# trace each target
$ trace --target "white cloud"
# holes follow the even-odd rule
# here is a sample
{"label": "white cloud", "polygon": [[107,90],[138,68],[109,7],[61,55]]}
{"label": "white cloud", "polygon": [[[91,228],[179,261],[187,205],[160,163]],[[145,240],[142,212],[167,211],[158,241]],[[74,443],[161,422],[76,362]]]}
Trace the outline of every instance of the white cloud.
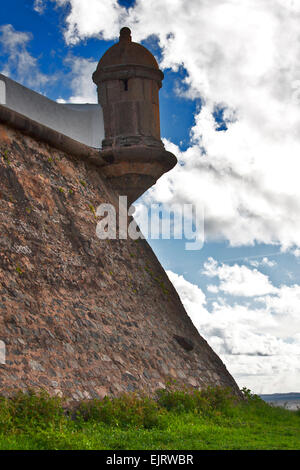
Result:
{"label": "white cloud", "polygon": [[41,93],[45,87],[54,82],[60,77],[66,81],[71,91],[71,95],[63,98],[61,96],[57,101],[63,103],[98,103],[96,88],[92,80],[92,73],[96,70],[97,62],[96,60],[70,55],[64,60],[66,67],[70,70],[63,76],[60,71],[53,75],[47,75],[41,72],[38,60],[28,52],[29,44],[33,40],[32,33],[17,31],[10,24],[0,26],[0,49],[7,58],[5,58],[5,66],[0,72],[30,88],[32,88]]}
{"label": "white cloud", "polygon": [[16,31],[11,24],[8,24],[0,26],[0,48],[3,54],[7,55],[7,59],[5,59],[5,65],[1,72],[1,73],[14,79],[29,87],[31,87],[38,90],[56,78],[53,76],[47,76],[40,71],[37,59],[30,54],[27,48],[29,43],[32,39],[31,33]]}
{"label": "white cloud", "polygon": [[190,316],[195,324],[200,313],[205,314],[206,310],[205,306],[206,302],[205,294],[203,292],[198,286],[191,283],[184,279],[184,277],[175,273],[171,271],[166,271],[167,274],[171,281],[176,287],[180,293],[181,299],[189,313]]}
{"label": "white cloud", "polygon": [[[263,295],[277,292],[277,290],[271,283],[268,277],[256,269],[249,269],[247,266],[234,264],[235,265],[218,264],[213,258],[209,258],[208,260],[204,265],[203,274],[209,277],[217,277],[220,281],[218,288],[220,290],[227,294],[238,296],[242,296],[249,297]],[[215,285],[213,289],[217,289]]]}
{"label": "white cloud", "polygon": [[[256,393],[264,393],[298,391],[300,387],[300,333],[295,335],[295,331],[299,331],[299,317],[296,313],[299,305],[300,286],[282,286],[275,295],[255,299],[261,301],[261,307],[257,308],[249,304],[238,304],[230,305],[221,299],[217,299],[209,308],[203,291],[197,286],[186,281],[183,277],[168,271],[168,275],[177,290],[186,309],[193,322],[201,334],[221,357],[229,370],[235,377],[240,387],[246,386]],[[213,266],[207,270],[211,273],[217,267]]]}
{"label": "white cloud", "polygon": [[66,19],[67,26],[65,32],[65,38],[68,44],[75,44],[81,39],[94,36],[108,40],[118,35],[120,27],[123,18],[127,18],[126,9],[119,4],[117,0],[88,0],[88,8],[86,1],[78,0],[53,0],[60,6],[71,5],[71,10]]}
{"label": "white cloud", "polygon": [[[230,371],[234,376],[238,375],[238,382],[242,388],[244,386],[257,393],[276,393],[298,392],[299,388],[299,375],[300,371],[299,364],[299,354],[288,353],[272,356],[263,356],[259,357],[246,355],[235,356],[230,365]],[[223,360],[227,363],[228,359],[228,355],[223,355]]]}
{"label": "white cloud", "polygon": [[292,251],[292,253],[295,257],[299,258],[300,256],[300,249],[296,249]]}
{"label": "white cloud", "polygon": [[34,9],[37,13],[42,14],[44,13],[46,6],[46,2],[43,0],[35,0],[34,3]]}
{"label": "white cloud", "polygon": [[96,87],[92,81],[92,75],[95,70],[97,66],[97,62],[93,60],[74,56],[70,56],[65,60],[65,64],[70,68],[70,87],[72,91],[72,95],[65,100],[60,99],[59,102],[82,103],[97,103],[97,92]]}
{"label": "white cloud", "polygon": [[270,260],[266,257],[263,257],[262,260],[251,260],[250,259],[249,264],[254,267],[265,266],[271,268],[272,268],[278,265],[277,264],[276,261],[272,260]]}
{"label": "white cloud", "polygon": [[[208,239],[225,238],[233,245],[252,244],[256,242],[280,244],[284,247],[299,246],[300,234],[300,187],[298,183],[300,142],[300,65],[298,66],[300,51],[299,29],[300,7],[294,2],[274,0],[271,6],[269,0],[245,0],[241,2],[229,0],[217,0],[213,2],[206,0],[163,0],[138,0],[128,11],[115,0],[90,0],[88,9],[83,0],[55,0],[59,6],[69,4],[71,8],[66,20],[65,38],[69,44],[93,36],[109,39],[117,38],[119,28],[127,24],[132,27],[134,40],[140,41],[154,34],[158,37],[163,56],[161,67],[177,70],[180,65],[186,68],[188,75],[183,84],[186,91],[180,92],[192,98],[200,96],[204,104],[196,118],[190,147],[184,152],[171,145],[186,165],[177,168],[161,179],[149,195],[154,199],[169,202],[183,201],[205,206],[206,220],[206,235]],[[219,132],[213,114],[216,107],[224,108],[228,130]]]}
{"label": "white cloud", "polygon": [[218,286],[214,285],[208,285],[207,287],[207,291],[213,293],[218,293],[219,289]]}
{"label": "white cloud", "polygon": [[277,296],[268,296],[263,300],[266,304],[266,307],[274,312],[285,316],[294,317],[298,322],[298,327],[300,332],[300,285],[295,284],[291,286],[281,286],[280,289],[277,289]]}

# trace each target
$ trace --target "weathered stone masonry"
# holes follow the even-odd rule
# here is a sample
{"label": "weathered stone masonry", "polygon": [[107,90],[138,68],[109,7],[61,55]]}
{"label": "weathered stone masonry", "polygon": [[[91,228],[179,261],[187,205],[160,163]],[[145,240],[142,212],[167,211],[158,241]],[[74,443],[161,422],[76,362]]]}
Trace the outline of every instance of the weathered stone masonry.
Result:
{"label": "weathered stone masonry", "polygon": [[[19,388],[42,387],[53,393],[63,392],[75,399],[94,397],[141,389],[151,393],[171,378],[177,379],[179,383],[199,386],[218,384],[235,388],[235,383],[218,357],[196,331],[184,309],[177,294],[146,240],[102,241],[97,238],[94,210],[100,203],[114,201],[114,194],[102,178],[99,170],[92,164],[73,159],[69,156],[1,124],[0,129],[1,154],[0,169],[0,339],[5,342],[7,351],[6,364],[0,366],[0,393],[7,393]],[[187,339],[193,343],[193,350],[187,351],[174,336]]]}
{"label": "weathered stone masonry", "polygon": [[[95,212],[100,203],[113,203],[117,208],[117,194],[116,181],[104,171],[111,162],[98,152],[55,133],[0,106],[0,340],[6,345],[6,364],[0,364],[0,394],[9,394],[18,389],[43,388],[54,394],[64,394],[76,400],[138,390],[151,394],[171,378],[177,380],[178,384],[204,388],[207,384],[228,386],[238,393],[237,385],[219,358],[199,334],[186,313],[176,292],[148,244],[145,240],[99,240],[96,235],[97,218]],[[111,148],[111,154],[118,159],[117,148]],[[165,155],[166,159],[173,165],[171,156]]]}

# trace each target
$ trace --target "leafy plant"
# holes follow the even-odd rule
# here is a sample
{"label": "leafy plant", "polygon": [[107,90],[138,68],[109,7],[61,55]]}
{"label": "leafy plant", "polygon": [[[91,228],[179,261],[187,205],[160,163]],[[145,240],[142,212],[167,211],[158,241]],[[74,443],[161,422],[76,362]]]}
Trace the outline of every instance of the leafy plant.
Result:
{"label": "leafy plant", "polygon": [[91,204],[89,204],[89,208],[92,213],[93,214],[95,219],[97,219],[96,212],[96,211],[93,205]]}
{"label": "leafy plant", "polygon": [[21,268],[17,265],[16,268],[17,273],[21,275],[23,274],[23,272]]}
{"label": "leafy plant", "polygon": [[8,152],[6,149],[3,154],[3,158],[7,164],[8,165],[12,164],[11,163],[8,157]]}
{"label": "leafy plant", "polygon": [[59,423],[64,419],[64,412],[62,406],[62,400],[58,397],[51,397],[47,392],[43,391],[37,392],[31,390],[27,393],[25,393],[20,391],[10,398],[1,398],[0,405],[0,423],[2,424],[5,419],[7,428],[15,430],[19,430],[50,427]]}
{"label": "leafy plant", "polygon": [[118,398],[112,398],[106,397],[102,400],[94,400],[81,404],[77,411],[77,418],[81,418],[85,421],[91,421],[102,422],[109,425],[119,426],[123,427],[134,426],[142,427],[149,429],[157,425],[159,421],[160,416],[164,413],[155,400],[145,396],[138,396],[133,393],[131,394],[125,394]]}

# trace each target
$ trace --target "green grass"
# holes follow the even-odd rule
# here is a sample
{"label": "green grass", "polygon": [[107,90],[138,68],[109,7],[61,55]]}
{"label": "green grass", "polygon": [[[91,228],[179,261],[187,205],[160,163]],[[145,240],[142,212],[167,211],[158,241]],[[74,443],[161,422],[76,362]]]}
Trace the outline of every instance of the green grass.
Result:
{"label": "green grass", "polygon": [[270,406],[244,389],[244,400],[239,401],[230,395],[230,391],[219,388],[210,388],[204,391],[183,390],[179,391],[170,385],[165,391],[159,390],[155,399],[129,394],[116,398],[108,398],[81,403],[75,408],[69,409],[61,398],[49,397],[45,392],[24,394],[19,393],[11,399],[0,398],[0,450],[37,450],[44,449],[69,450],[74,449],[127,450],[165,450],[228,449],[300,449],[300,413]]}

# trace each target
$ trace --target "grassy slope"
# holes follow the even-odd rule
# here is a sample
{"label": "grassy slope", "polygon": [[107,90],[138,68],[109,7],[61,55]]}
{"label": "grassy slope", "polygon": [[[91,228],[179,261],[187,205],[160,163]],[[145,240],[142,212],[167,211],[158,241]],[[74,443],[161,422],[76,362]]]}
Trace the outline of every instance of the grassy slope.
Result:
{"label": "grassy slope", "polygon": [[[22,400],[10,412],[10,417],[5,419],[2,405],[2,425],[0,429],[0,450],[25,449],[105,449],[111,450],[130,449],[170,450],[219,449],[300,449],[300,413],[272,407],[255,397],[244,403],[235,404],[225,401],[212,404],[187,402],[182,394],[175,397],[172,391],[166,400],[160,402],[159,407],[151,402],[140,403],[136,407],[137,398],[124,398],[118,401],[112,400],[108,406],[101,403],[99,415],[99,402],[94,408],[84,412],[84,417],[71,420],[61,415],[55,408],[36,408],[36,398],[24,407]],[[128,414],[129,404],[133,412]],[[1,424],[1,406],[0,408],[0,426]],[[36,413],[42,413],[43,419]]]}

